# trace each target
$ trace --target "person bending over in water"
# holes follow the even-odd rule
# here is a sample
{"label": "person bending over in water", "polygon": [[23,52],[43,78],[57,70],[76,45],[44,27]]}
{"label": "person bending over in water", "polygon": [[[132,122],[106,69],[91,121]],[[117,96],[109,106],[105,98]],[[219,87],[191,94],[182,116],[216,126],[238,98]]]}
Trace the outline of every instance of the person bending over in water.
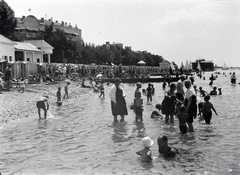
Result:
{"label": "person bending over in water", "polygon": [[85,79],[83,79],[81,87],[86,88],[91,88],[91,86],[89,86],[85,85]]}
{"label": "person bending over in water", "polygon": [[36,105],[38,109],[39,120],[40,118],[41,120],[41,109],[43,109],[44,113],[44,119],[48,118],[47,117],[47,110],[49,110],[49,104],[48,99],[49,97],[48,96],[44,96],[40,101],[37,101]]}
{"label": "person bending over in water", "polygon": [[158,149],[159,153],[163,155],[165,157],[173,157],[177,154],[179,153],[177,149],[173,147],[169,147],[168,142],[168,138],[165,136],[161,136],[163,137],[159,137],[157,140],[158,144]]}
{"label": "person bending over in water", "polygon": [[137,152],[135,153],[141,156],[141,160],[144,162],[152,162],[152,150],[151,152],[150,147],[154,144],[153,140],[150,140],[152,139],[148,137],[144,137],[142,140],[142,141],[144,148],[144,149]]}
{"label": "person bending over in water", "polygon": [[150,118],[158,118],[162,116],[160,113],[161,109],[162,109],[162,105],[160,104],[156,104],[155,108],[158,110],[154,110],[151,115]]}

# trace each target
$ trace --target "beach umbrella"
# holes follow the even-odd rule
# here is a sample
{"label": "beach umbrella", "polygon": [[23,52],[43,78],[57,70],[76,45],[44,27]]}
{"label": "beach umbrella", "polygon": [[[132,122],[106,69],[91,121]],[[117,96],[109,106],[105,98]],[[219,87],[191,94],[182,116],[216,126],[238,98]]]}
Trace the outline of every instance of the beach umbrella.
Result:
{"label": "beach umbrella", "polygon": [[137,64],[141,65],[145,65],[147,63],[142,60],[140,60]]}
{"label": "beach umbrella", "polygon": [[97,75],[96,78],[102,77],[103,75],[101,73]]}

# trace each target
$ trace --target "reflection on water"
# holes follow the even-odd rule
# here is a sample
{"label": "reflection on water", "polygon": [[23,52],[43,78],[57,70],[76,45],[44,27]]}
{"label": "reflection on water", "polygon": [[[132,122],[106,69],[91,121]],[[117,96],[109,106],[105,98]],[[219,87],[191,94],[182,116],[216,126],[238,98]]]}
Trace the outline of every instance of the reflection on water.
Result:
{"label": "reflection on water", "polygon": [[[236,100],[236,96],[240,95],[240,85],[230,86],[228,77],[219,75],[219,78],[214,82],[214,86],[221,87],[223,92],[222,96],[211,97],[211,101],[214,105],[219,115],[220,116],[213,115],[212,124],[208,126],[198,119],[194,121],[195,132],[185,135],[181,135],[179,130],[177,117],[174,119],[174,123],[166,124],[164,118],[150,119],[151,111],[155,110],[155,104],[161,103],[164,94],[161,83],[154,83],[155,90],[152,105],[146,105],[146,96],[143,96],[144,101],[143,122],[135,122],[135,116],[132,110],[128,111],[129,115],[125,117],[125,122],[113,123],[113,118],[111,114],[110,101],[107,96],[110,86],[105,87],[106,98],[98,98],[99,94],[88,91],[77,99],[70,99],[63,101],[62,107],[52,107],[51,112],[54,117],[46,120],[38,120],[37,114],[10,125],[0,130],[0,140],[1,144],[0,155],[0,172],[3,174],[215,174],[239,174],[240,168],[240,150],[239,146],[240,142],[239,128],[240,122],[239,118],[240,114],[238,107],[240,103]],[[157,138],[163,135],[167,135],[169,139],[169,145],[178,148],[180,153],[174,158],[164,158],[158,154]],[[155,143],[151,148],[155,160],[151,164],[142,162],[136,152],[143,148],[141,140],[145,136],[151,137]],[[132,103],[135,89],[135,85],[128,84],[124,84],[124,88],[126,93],[126,100],[128,105]],[[208,80],[201,80],[196,76],[195,81],[197,86],[202,86],[208,93],[211,89]],[[147,88],[147,84],[143,84],[143,88]],[[240,77],[240,72],[238,72],[236,77]],[[205,73],[206,78],[211,73]]]}

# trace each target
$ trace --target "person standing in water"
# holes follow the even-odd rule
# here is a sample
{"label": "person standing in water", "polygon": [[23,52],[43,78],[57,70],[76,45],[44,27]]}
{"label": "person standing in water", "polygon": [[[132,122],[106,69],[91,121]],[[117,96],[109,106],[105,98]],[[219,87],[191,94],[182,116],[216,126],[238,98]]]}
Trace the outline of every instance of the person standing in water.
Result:
{"label": "person standing in water", "polygon": [[136,121],[137,123],[139,118],[142,123],[143,120],[143,116],[142,118],[143,114],[142,115],[143,107],[142,109],[143,105],[143,99],[141,97],[141,93],[140,91],[136,93],[136,96],[134,100],[134,108],[136,117]]}
{"label": "person standing in water", "polygon": [[218,115],[212,103],[210,101],[209,103],[210,97],[209,95],[208,95],[204,97],[205,104],[204,102],[202,108],[203,117],[205,121],[206,124],[210,124],[212,116],[212,110],[214,111],[216,115]]}
{"label": "person standing in water", "polygon": [[128,113],[125,98],[126,95],[125,94],[124,90],[120,84],[122,82],[120,78],[116,78],[114,81],[114,85],[111,88],[109,96],[111,100],[111,104],[112,114],[114,117],[114,122],[118,122],[117,117],[119,115],[121,116],[121,120],[119,121],[123,122],[124,120],[124,116],[129,114]]}
{"label": "person standing in water", "polygon": [[65,87],[65,93],[63,97],[64,99],[67,98],[68,99],[69,98],[68,93],[68,87],[70,84],[70,82],[67,82],[67,85]]}
{"label": "person standing in water", "polygon": [[193,88],[190,80],[186,80],[185,82],[185,86],[187,89],[185,97],[184,104],[186,108],[186,113],[187,111],[188,116],[186,120],[189,127],[187,128],[189,128],[189,132],[194,132],[193,121],[194,118],[196,118],[197,112],[197,103],[195,91]]}

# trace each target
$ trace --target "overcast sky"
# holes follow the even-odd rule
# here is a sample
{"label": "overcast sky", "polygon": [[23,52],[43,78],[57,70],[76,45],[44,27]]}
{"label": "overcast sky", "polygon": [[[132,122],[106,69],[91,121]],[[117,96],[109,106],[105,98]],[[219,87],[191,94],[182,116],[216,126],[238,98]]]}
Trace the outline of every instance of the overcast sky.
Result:
{"label": "overcast sky", "polygon": [[225,62],[227,66],[240,66],[240,0],[150,0],[5,0],[14,11],[16,17],[32,15],[39,19],[44,18],[67,22],[73,26],[77,25],[82,31],[82,37],[85,42],[101,45],[109,41],[110,43],[119,42],[126,46],[131,46],[133,51],[147,51],[153,54],[161,55],[165,60],[174,61],[179,65],[183,62],[185,64],[186,60],[191,61],[201,58],[207,60],[211,60],[216,64],[220,66]]}

